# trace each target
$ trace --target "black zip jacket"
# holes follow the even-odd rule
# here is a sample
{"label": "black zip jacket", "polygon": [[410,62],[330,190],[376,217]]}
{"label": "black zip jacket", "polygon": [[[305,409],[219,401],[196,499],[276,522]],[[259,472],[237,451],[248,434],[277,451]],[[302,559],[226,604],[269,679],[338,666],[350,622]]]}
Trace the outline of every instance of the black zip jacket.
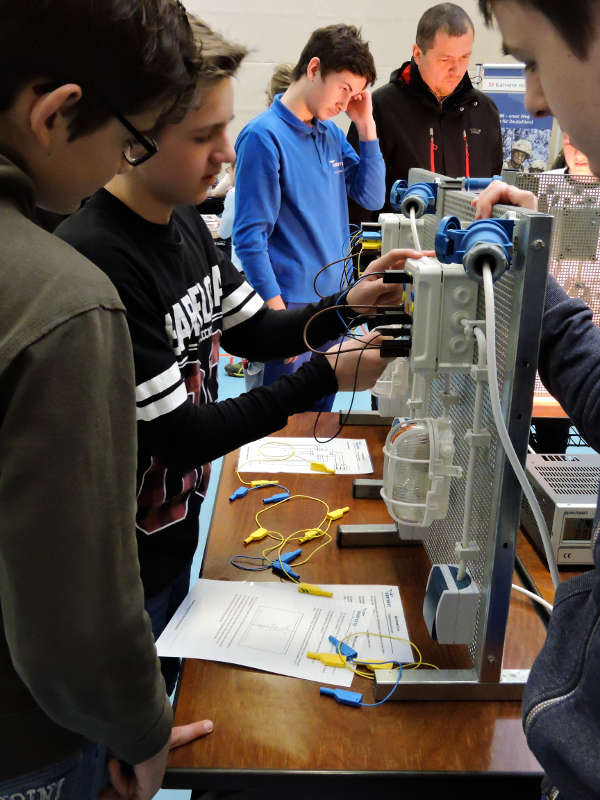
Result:
{"label": "black zip jacket", "polygon": [[[450,177],[486,177],[500,173],[503,159],[500,123],[497,107],[489,97],[474,88],[467,72],[453,93],[440,103],[423,79],[415,62],[411,59],[391,74],[389,83],[373,92],[373,110],[381,149],[386,167],[386,203],[380,211],[393,211],[389,203],[390,188],[397,179],[407,179],[410,167],[422,167]],[[356,224],[377,219],[379,213],[366,210],[350,201],[350,221]],[[359,142],[355,126],[351,125],[347,138],[358,152]]]}

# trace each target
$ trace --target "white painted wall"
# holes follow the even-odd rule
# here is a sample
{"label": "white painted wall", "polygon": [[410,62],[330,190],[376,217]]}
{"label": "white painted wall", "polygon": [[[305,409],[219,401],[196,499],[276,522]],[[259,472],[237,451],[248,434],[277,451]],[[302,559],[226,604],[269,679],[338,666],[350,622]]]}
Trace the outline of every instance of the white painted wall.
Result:
{"label": "white painted wall", "polygon": [[[230,128],[232,140],[246,123],[265,108],[264,91],[275,64],[284,61],[296,62],[299,55],[311,32],[316,28],[335,23],[354,24],[361,27],[374,55],[378,76],[377,86],[387,81],[392,70],[410,57],[418,20],[425,10],[435,4],[435,0],[375,0],[306,0],[184,0],[186,7],[228,38],[242,43],[251,49],[239,73],[236,90],[235,119]],[[476,34],[470,73],[475,74],[475,63],[495,63],[506,60],[501,53],[498,31],[486,29],[475,0],[463,0],[462,5],[474,22]],[[347,118],[341,114],[335,121],[347,130]]]}

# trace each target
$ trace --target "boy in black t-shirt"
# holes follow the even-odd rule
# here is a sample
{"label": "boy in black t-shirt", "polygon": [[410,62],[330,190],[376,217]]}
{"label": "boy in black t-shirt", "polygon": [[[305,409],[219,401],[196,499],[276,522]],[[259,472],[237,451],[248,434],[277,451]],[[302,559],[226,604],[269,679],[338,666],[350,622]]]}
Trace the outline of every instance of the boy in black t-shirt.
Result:
{"label": "boy in black t-shirt", "polygon": [[[191,20],[204,68],[194,103],[183,120],[165,119],[155,133],[160,148],[154,159],[132,171],[123,172],[92,197],[85,207],[60,226],[56,233],[79,249],[110,276],[126,307],[134,351],[138,429],[138,505],[136,522],[142,579],[155,636],[159,635],[187,592],[192,558],[198,541],[198,514],[207,486],[212,459],[284,426],[290,414],[306,410],[320,396],[353,386],[357,366],[359,388],[371,387],[386,363],[375,349],[364,350],[349,341],[338,358],[338,346],[330,354],[316,357],[293,375],[225,402],[217,402],[217,366],[220,344],[229,352],[255,361],[290,356],[306,350],[301,333],[306,322],[317,310],[336,304],[336,296],[297,311],[275,311],[267,308],[229,260],[216,251],[209,232],[194,206],[204,199],[222,164],[235,158],[225,129],[233,114],[233,77],[246,51],[224,40],[198,20]],[[384,286],[381,278],[372,277],[341,296],[343,322],[335,312],[322,315],[310,325],[310,340],[316,345],[341,335],[363,307],[400,301],[399,287]],[[370,266],[372,271],[401,266],[410,251],[393,251]],[[178,670],[178,659],[162,660],[168,691],[174,686]]]}

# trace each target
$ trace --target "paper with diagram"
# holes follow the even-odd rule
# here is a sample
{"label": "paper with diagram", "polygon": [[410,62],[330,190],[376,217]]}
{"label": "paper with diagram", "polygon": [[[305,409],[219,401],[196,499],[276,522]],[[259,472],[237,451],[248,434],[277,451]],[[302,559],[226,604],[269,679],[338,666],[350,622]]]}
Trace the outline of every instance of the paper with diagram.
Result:
{"label": "paper with diagram", "polygon": [[323,464],[334,470],[336,474],[368,474],[374,472],[366,441],[362,439],[352,439],[337,437],[328,443],[320,443],[309,437],[265,437],[241,447],[237,468],[239,472],[284,473],[314,473],[310,463]]}
{"label": "paper with diagram", "polygon": [[348,687],[354,675],[348,670],[322,666],[320,662],[307,658],[306,652],[334,652],[327,638],[331,634],[341,639],[356,631],[363,630],[370,625],[372,610],[370,605],[302,594],[293,586],[274,584],[275,589],[265,589],[266,583],[218,581],[199,579],[156,642],[159,655],[205,659],[234,663],[291,676]]}
{"label": "paper with diagram", "polygon": [[[346,641],[357,650],[361,659],[372,659],[376,661],[392,660],[407,663],[413,662],[416,657],[410,645],[406,622],[398,586],[376,585],[330,585],[320,584],[320,587],[333,592],[334,601],[372,608],[372,615],[368,628],[361,628],[360,632],[366,631],[371,635],[351,637]],[[296,591],[295,587],[289,584],[269,582],[263,585],[272,590]],[[390,636],[395,638],[387,639],[382,636]],[[372,634],[382,634],[381,638]],[[331,646],[331,653],[335,650]]]}

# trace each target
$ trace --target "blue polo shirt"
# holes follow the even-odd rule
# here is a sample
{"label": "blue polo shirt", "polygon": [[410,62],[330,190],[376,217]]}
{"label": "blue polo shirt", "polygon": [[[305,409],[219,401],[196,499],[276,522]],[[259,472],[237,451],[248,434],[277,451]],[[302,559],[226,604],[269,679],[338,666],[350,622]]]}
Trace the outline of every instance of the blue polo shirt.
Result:
{"label": "blue polo shirt", "polygon": [[349,242],[347,195],[365,208],[374,210],[383,207],[385,191],[385,167],[378,140],[361,142],[360,157],[348,143],[342,131],[334,122],[314,120],[312,125],[305,124],[283,104],[278,95],[271,107],[246,125],[237,139],[235,214],[233,241],[248,280],[265,301],[280,294],[286,302],[307,303],[338,291],[342,277],[343,263],[335,264],[318,277],[316,294],[313,286],[314,276],[325,264],[345,256]]}

